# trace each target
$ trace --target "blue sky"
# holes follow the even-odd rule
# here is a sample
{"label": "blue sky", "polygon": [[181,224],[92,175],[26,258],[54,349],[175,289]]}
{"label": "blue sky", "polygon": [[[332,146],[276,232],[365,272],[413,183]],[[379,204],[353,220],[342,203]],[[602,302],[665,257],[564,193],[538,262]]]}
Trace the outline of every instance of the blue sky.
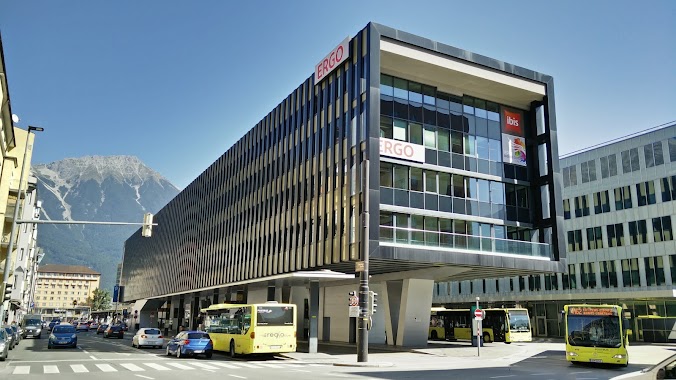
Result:
{"label": "blue sky", "polygon": [[46,128],[36,139],[34,163],[47,163],[70,157],[90,155],[134,155],[183,189],[313,72],[314,65],[347,35],[353,36],[371,20],[447,44],[554,76],[560,153],[565,153],[676,120],[676,22],[676,1],[363,1],[322,2],[314,1],[256,1],[97,0],[67,1],[0,0],[0,23],[13,112],[21,117],[20,127],[34,125]]}

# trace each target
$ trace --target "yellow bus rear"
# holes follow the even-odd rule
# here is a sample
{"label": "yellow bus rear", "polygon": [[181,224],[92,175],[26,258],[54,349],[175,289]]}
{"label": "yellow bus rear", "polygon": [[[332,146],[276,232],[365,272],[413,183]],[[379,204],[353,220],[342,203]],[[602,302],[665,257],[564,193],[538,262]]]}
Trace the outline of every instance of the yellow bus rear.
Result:
{"label": "yellow bus rear", "polygon": [[228,352],[231,356],[253,354],[267,354],[291,352],[296,352],[296,306],[292,304],[284,304],[269,302],[262,304],[216,304],[202,310],[204,317],[205,330],[210,334],[214,346],[214,350]]}
{"label": "yellow bus rear", "polygon": [[573,363],[603,363],[627,366],[629,361],[628,354],[627,322],[622,316],[622,307],[615,305],[565,305],[564,310],[566,333],[566,360]]}

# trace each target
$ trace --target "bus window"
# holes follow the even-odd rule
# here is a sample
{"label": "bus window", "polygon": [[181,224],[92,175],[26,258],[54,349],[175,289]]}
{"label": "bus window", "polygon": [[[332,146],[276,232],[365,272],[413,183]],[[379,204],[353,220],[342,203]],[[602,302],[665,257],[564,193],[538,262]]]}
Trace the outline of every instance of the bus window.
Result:
{"label": "bus window", "polygon": [[293,317],[293,308],[286,306],[266,306],[257,306],[257,326],[288,326],[294,324]]}

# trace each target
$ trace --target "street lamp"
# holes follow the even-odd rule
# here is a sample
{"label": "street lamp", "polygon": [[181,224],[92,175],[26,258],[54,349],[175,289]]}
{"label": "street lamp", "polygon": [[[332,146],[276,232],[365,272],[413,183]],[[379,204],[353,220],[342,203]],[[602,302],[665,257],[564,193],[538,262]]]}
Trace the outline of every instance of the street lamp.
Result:
{"label": "street lamp", "polygon": [[[9,281],[9,273],[11,269],[12,258],[11,256],[14,246],[14,238],[16,230],[19,213],[19,208],[21,196],[21,188],[25,172],[26,164],[28,156],[28,150],[31,131],[35,131],[39,132],[44,131],[45,128],[29,126],[27,135],[22,167],[17,192],[17,199],[15,205],[14,213],[7,252],[3,276],[3,289]],[[9,307],[9,301],[4,301],[0,306],[0,322],[4,323],[7,311]]]}

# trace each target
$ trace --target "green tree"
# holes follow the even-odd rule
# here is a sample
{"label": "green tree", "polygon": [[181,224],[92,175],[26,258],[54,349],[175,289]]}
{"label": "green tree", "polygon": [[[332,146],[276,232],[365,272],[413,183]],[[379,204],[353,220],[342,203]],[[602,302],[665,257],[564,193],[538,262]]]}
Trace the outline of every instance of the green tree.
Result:
{"label": "green tree", "polygon": [[111,295],[109,291],[104,289],[104,290],[96,288],[91,297],[88,298],[87,302],[91,307],[92,311],[103,310],[110,309]]}

